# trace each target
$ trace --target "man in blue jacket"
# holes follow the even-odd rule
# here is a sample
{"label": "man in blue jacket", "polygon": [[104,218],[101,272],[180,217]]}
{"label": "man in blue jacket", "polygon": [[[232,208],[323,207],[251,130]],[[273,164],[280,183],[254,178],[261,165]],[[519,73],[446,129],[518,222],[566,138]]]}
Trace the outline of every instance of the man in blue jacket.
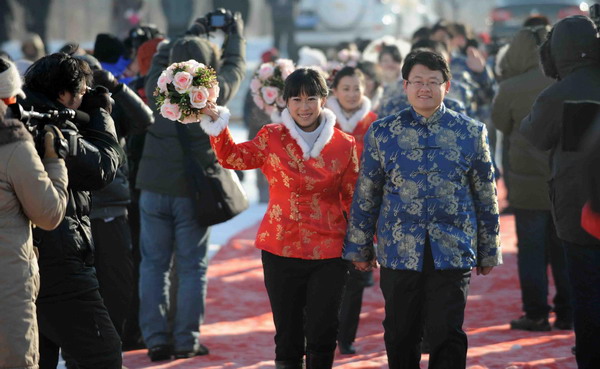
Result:
{"label": "man in blue jacket", "polygon": [[[368,131],[346,237],[343,258],[351,260],[357,270],[370,270],[378,263],[382,266],[380,283],[385,300],[384,338],[390,368],[418,368],[421,354],[419,347],[424,324],[431,345],[430,368],[466,368],[467,338],[462,328],[471,270],[475,266],[478,274],[488,275],[494,266],[501,264],[498,207],[493,169],[485,125],[444,107],[443,100],[450,87],[450,73],[448,65],[442,56],[434,52],[417,50],[409,54],[402,69],[405,89],[411,106],[396,114],[374,122]],[[376,229],[378,244],[375,252],[373,241]]]}

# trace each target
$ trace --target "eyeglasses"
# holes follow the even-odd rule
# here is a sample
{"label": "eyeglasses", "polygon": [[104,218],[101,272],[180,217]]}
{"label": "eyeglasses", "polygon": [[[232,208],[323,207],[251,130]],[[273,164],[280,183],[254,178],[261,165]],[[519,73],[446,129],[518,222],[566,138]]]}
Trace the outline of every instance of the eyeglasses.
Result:
{"label": "eyeglasses", "polygon": [[413,85],[415,88],[420,89],[424,87],[430,88],[433,89],[438,88],[444,84],[445,82],[432,81],[428,82],[417,81],[411,82],[413,81],[406,81],[409,85]]}

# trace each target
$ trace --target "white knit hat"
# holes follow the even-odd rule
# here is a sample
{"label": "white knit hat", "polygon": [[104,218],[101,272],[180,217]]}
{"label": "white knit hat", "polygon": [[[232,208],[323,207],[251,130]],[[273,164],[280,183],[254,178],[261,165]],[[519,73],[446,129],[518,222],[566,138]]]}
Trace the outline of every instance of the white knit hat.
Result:
{"label": "white knit hat", "polygon": [[21,88],[22,86],[22,80],[20,75],[14,63],[10,61],[0,57],[0,99],[4,99],[13,97],[18,95],[24,98],[25,95]]}

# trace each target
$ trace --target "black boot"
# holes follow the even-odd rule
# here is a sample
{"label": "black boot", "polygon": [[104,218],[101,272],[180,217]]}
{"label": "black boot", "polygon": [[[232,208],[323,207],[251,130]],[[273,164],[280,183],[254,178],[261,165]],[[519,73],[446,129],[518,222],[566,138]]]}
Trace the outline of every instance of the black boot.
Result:
{"label": "black boot", "polygon": [[317,352],[310,352],[310,350],[307,354],[306,365],[306,369],[331,369],[333,364],[334,358],[334,352],[321,353]]}
{"label": "black boot", "polygon": [[303,369],[303,364],[301,360],[300,362],[294,361],[275,361],[275,368],[278,369]]}

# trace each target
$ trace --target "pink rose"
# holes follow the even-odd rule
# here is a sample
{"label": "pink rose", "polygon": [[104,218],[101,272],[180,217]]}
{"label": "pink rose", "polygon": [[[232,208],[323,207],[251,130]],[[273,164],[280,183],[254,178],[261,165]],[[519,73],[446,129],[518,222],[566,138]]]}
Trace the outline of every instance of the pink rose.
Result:
{"label": "pink rose", "polygon": [[269,87],[265,87],[261,88],[261,93],[264,100],[266,104],[271,105],[273,104],[279,95],[279,91],[280,91],[277,87],[267,86]]}
{"label": "pink rose", "polygon": [[192,88],[189,93],[190,99],[190,105],[195,108],[200,109],[204,108],[209,98],[209,91],[205,87],[201,86]]}
{"label": "pink rose", "polygon": [[167,85],[172,82],[172,75],[170,71],[166,70],[161,73],[157,82],[157,86],[158,86],[161,93],[166,93],[168,89],[167,90]]}
{"label": "pink rose", "polygon": [[209,94],[208,99],[209,101],[216,102],[220,92],[220,88],[218,84],[216,84],[209,88],[208,91]]}
{"label": "pink rose", "polygon": [[276,62],[280,70],[282,77],[283,81],[284,80],[295,70],[295,67],[292,60],[288,59],[278,59],[277,62]]}
{"label": "pink rose", "polygon": [[258,94],[252,94],[252,97],[254,102],[257,106],[258,108],[262,110],[265,108],[265,104],[263,100],[260,95],[260,94],[256,93]]}
{"label": "pink rose", "polygon": [[173,84],[177,92],[181,93],[185,93],[189,91],[189,90],[192,85],[193,77],[190,73],[186,72],[177,72],[174,76],[173,80]]}
{"label": "pink rose", "polygon": [[258,92],[262,86],[262,83],[260,79],[256,77],[255,77],[251,80],[250,87],[252,92],[254,93],[258,93]]}
{"label": "pink rose", "polygon": [[192,59],[185,62],[185,70],[189,73],[193,75],[195,75],[196,71],[200,68],[205,68],[205,65],[196,61]]}
{"label": "pink rose", "polygon": [[181,112],[179,106],[176,104],[171,104],[169,99],[166,99],[163,105],[161,106],[160,111],[161,115],[167,119],[174,121],[177,121],[181,116]]}
{"label": "pink rose", "polygon": [[274,66],[269,63],[265,63],[260,66],[259,72],[258,70],[258,75],[261,80],[266,80],[271,77],[273,76],[274,70]]}

